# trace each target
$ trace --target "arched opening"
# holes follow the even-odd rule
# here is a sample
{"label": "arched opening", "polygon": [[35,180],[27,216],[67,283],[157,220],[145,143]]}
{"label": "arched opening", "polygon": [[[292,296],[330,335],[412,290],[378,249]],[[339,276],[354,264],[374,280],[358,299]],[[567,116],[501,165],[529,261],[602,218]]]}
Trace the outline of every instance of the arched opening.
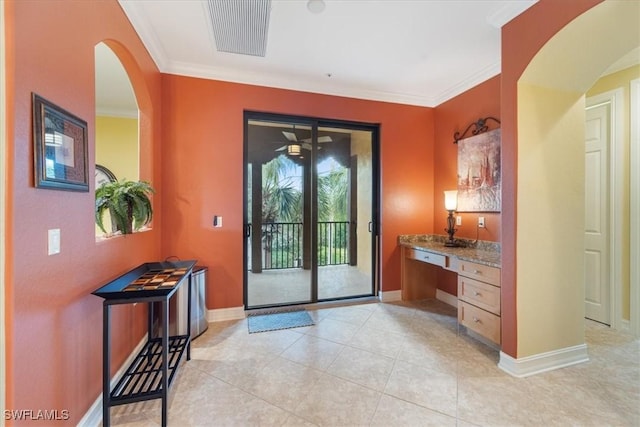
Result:
{"label": "arched opening", "polygon": [[[135,79],[125,67],[119,55],[127,53],[121,46],[113,42],[100,42],[95,47],[96,115],[95,152],[95,190],[104,182],[120,180],[138,181],[142,179],[149,180],[141,172],[142,164],[150,164],[150,152],[142,149],[144,139],[148,139],[148,135],[143,135],[145,117],[151,116],[144,113],[138,101],[140,89],[136,90],[134,83]],[[111,230],[110,218],[105,214],[104,223],[106,231]],[[103,238],[106,234],[96,225],[96,238]]]}
{"label": "arched opening", "polygon": [[[577,18],[555,35],[538,53],[530,63],[518,81],[517,244],[517,353],[520,358],[584,345],[584,290],[585,164],[584,157],[586,93],[610,65],[640,45],[640,36],[637,29],[637,17],[640,13],[640,4],[636,2],[603,2]],[[631,296],[637,291],[638,283],[631,283]],[[629,235],[631,224],[621,231]],[[633,298],[628,298],[625,304],[633,304]],[[628,244],[624,256],[630,257]],[[627,197],[634,197],[632,190]],[[632,316],[631,323],[637,322]]]}

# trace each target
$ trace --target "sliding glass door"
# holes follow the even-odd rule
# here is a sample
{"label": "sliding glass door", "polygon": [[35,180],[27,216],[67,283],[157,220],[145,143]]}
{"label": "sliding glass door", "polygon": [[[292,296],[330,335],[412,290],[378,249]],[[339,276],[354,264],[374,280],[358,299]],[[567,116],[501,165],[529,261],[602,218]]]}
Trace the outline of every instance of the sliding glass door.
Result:
{"label": "sliding glass door", "polygon": [[278,306],[371,295],[375,293],[376,250],[377,172],[375,150],[378,127],[259,113],[245,113],[245,307],[250,308]]}

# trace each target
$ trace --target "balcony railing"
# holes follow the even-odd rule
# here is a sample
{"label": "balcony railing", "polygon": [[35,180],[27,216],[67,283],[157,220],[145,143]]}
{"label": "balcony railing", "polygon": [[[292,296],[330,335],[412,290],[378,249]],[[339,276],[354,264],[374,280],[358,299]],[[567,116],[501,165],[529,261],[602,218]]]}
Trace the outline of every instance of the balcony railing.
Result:
{"label": "balcony railing", "polygon": [[[297,268],[303,268],[303,224],[295,222],[262,223],[262,270]],[[333,221],[329,222],[318,222],[318,266],[349,264],[349,254],[349,235],[350,231],[349,222],[345,221]],[[252,240],[249,239],[249,246]]]}

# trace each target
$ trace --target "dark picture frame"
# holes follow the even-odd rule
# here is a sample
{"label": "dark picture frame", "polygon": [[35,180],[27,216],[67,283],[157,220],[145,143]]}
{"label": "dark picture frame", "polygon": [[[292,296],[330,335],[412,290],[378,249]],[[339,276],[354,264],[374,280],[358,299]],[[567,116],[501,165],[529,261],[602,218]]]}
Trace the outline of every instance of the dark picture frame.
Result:
{"label": "dark picture frame", "polygon": [[41,188],[83,192],[89,192],[88,142],[87,133],[87,122],[72,114],[33,92],[32,96],[33,116],[34,164],[35,187]]}
{"label": "dark picture frame", "polygon": [[457,212],[501,212],[501,132],[499,128],[488,132],[476,134],[468,138],[458,140],[457,200]]}

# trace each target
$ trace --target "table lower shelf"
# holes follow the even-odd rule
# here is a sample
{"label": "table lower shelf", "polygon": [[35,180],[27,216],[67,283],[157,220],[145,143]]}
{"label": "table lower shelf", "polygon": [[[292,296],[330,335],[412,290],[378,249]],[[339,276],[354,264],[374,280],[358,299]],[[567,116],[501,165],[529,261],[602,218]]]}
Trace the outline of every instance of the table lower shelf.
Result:
{"label": "table lower shelf", "polygon": [[[162,397],[163,372],[162,365],[162,338],[154,338],[146,343],[129,367],[124,375],[110,393],[111,405],[119,405]],[[169,384],[171,384],[189,340],[189,336],[182,335],[169,337],[168,360],[168,368]]]}

